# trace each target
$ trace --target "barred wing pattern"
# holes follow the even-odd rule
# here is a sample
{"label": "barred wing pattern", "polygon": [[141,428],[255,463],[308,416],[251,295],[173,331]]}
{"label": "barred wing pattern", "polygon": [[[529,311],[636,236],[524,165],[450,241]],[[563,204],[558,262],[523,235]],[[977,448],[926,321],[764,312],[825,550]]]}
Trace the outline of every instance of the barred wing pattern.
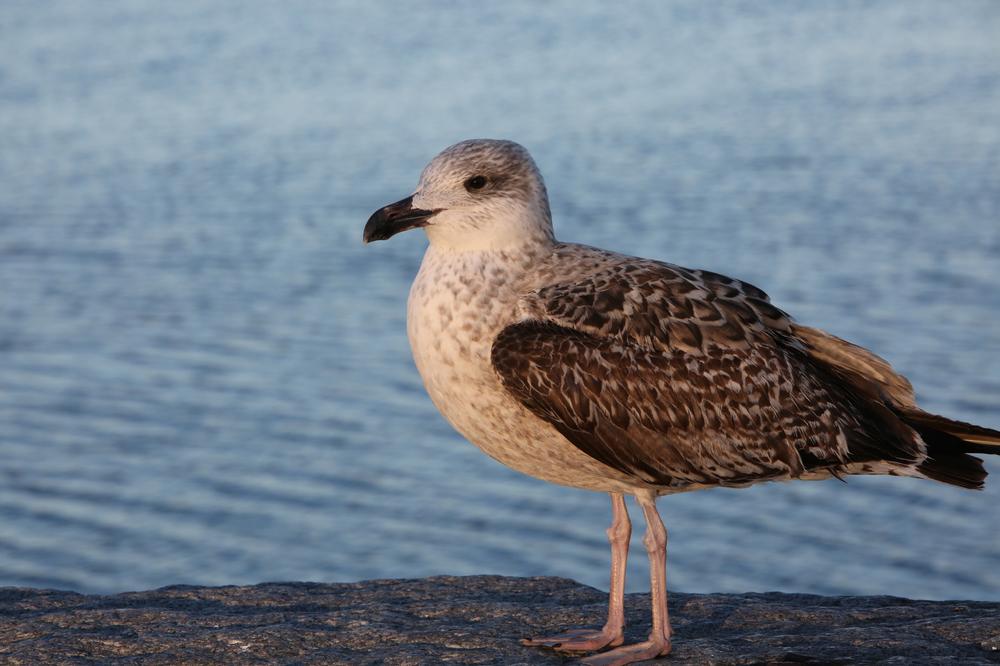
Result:
{"label": "barred wing pattern", "polygon": [[706,485],[743,485],[760,480],[861,471],[865,463],[914,466],[924,458],[923,442],[882,403],[858,393],[848,382],[810,355],[808,345],[796,337],[790,317],[770,303],[766,294],[752,285],[707,271],[695,271],[648,260],[623,258],[584,278],[549,284],[526,296],[520,305],[527,318],[502,330],[494,342],[491,361],[502,383],[515,397],[588,455],[650,486],[676,488]]}

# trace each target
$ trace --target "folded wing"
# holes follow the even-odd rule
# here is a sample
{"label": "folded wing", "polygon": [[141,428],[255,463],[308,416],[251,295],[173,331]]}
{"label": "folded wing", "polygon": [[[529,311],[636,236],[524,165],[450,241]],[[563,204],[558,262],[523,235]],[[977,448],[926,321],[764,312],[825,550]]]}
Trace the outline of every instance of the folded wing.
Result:
{"label": "folded wing", "polygon": [[[925,442],[896,413],[893,394],[902,407],[915,409],[909,384],[873,354],[853,363],[836,363],[835,355],[848,353],[828,345],[820,353],[796,332],[796,325],[759,290],[751,285],[716,274],[638,259],[619,262],[586,278],[551,284],[527,296],[521,305],[527,319],[504,329],[493,342],[492,363],[501,381],[512,395],[588,455],[649,485],[675,487],[698,485],[740,485],[764,479],[793,478],[807,473],[906,472],[926,459]],[[873,369],[883,376],[871,388],[859,380]]]}

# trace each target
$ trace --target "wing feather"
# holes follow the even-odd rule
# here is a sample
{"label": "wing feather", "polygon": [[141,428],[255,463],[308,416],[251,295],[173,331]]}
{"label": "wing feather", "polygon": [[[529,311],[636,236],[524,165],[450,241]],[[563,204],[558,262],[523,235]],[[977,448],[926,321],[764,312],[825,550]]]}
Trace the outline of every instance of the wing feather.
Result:
{"label": "wing feather", "polygon": [[765,293],[751,285],[716,274],[637,259],[621,261],[584,278],[549,284],[526,295],[521,305],[527,319],[503,329],[494,342],[491,361],[502,383],[518,400],[590,456],[647,484],[676,487],[700,484],[740,485],[762,479],[792,477],[823,468],[835,474],[854,463],[885,460],[912,465],[922,457],[920,440],[887,409],[869,405],[837,377],[811,361],[807,345],[794,336],[791,318],[770,303]]}

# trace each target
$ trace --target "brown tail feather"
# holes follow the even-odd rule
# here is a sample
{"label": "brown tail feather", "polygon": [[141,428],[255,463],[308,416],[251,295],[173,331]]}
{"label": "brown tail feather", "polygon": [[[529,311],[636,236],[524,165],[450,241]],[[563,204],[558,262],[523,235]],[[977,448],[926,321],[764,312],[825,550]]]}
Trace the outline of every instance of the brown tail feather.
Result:
{"label": "brown tail feather", "polygon": [[[927,457],[916,467],[925,477],[960,487],[981,489],[987,475],[981,459],[969,454],[976,453],[1000,455],[1000,432],[924,412],[917,407],[912,387],[906,378],[895,372],[887,362],[869,351],[817,329],[795,325],[793,331],[799,342],[804,344],[810,357],[834,379],[845,386],[848,393],[862,398],[855,406],[875,419],[876,429],[884,434],[875,448],[888,460],[894,451],[905,452],[915,430],[927,446]],[[899,437],[896,429],[904,424],[910,436]],[[889,419],[884,418],[883,412],[893,414]],[[858,447],[852,442],[852,450]]]}
{"label": "brown tail feather", "polygon": [[982,460],[974,456],[963,454],[942,453],[931,447],[928,456],[916,469],[927,478],[963,488],[979,490],[984,487],[985,480],[988,474],[983,466]]}
{"label": "brown tail feather", "polygon": [[980,459],[968,454],[973,453],[1000,454],[1000,432],[920,411],[908,411],[899,414],[901,419],[919,433],[927,446],[928,458],[917,468],[928,478],[967,488],[982,488],[987,474]]}
{"label": "brown tail feather", "polygon": [[993,430],[979,426],[920,411],[909,411],[899,414],[902,419],[923,435],[925,429],[946,434],[960,441],[958,450],[964,452],[1000,455],[1000,431]]}

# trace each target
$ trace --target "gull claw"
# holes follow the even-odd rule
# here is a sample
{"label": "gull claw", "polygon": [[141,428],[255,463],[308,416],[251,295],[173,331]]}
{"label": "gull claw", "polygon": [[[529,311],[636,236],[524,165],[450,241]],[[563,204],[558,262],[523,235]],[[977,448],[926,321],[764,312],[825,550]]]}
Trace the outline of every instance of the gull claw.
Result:
{"label": "gull claw", "polygon": [[584,652],[597,650],[607,647],[614,647],[622,644],[624,638],[621,631],[616,632],[605,628],[599,629],[579,628],[577,629],[570,629],[552,636],[526,639],[522,639],[521,644],[526,646],[551,648],[563,652]]}

